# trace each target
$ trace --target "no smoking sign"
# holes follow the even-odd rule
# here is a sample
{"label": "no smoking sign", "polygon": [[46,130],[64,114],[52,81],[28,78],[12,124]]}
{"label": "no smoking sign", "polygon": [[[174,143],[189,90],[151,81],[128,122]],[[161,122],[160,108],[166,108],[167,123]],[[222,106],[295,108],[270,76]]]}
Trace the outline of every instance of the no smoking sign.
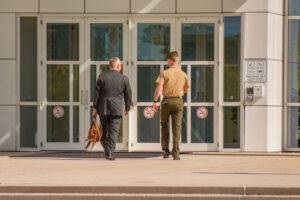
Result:
{"label": "no smoking sign", "polygon": [[208,114],[208,111],[206,107],[198,107],[196,111],[197,113],[197,117],[201,119],[203,119],[207,118]]}
{"label": "no smoking sign", "polygon": [[150,119],[152,119],[154,117],[155,113],[154,109],[151,107],[146,107],[143,112],[145,118]]}
{"label": "no smoking sign", "polygon": [[64,108],[61,106],[55,106],[53,109],[53,116],[56,118],[60,118],[64,116]]}

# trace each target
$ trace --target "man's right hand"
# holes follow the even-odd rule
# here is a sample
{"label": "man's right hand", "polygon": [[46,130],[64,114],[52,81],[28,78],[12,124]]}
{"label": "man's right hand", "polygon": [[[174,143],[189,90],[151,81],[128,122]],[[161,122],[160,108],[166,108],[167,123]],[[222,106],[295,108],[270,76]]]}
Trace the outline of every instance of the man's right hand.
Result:
{"label": "man's right hand", "polygon": [[158,103],[156,102],[153,103],[153,108],[156,113],[158,109]]}

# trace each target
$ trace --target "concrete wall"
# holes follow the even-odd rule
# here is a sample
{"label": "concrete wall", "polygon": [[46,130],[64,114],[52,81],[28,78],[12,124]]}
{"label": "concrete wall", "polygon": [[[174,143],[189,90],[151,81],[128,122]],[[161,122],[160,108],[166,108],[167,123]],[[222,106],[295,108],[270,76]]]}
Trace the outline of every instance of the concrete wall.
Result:
{"label": "concrete wall", "polygon": [[0,12],[29,12],[52,13],[219,13],[241,12],[245,13],[254,12],[262,12],[275,13],[281,15],[283,12],[283,0],[0,0]]}
{"label": "concrete wall", "polygon": [[16,144],[16,121],[17,87],[17,79],[16,56],[16,15],[13,13],[0,13],[0,28],[1,26],[0,36],[0,94],[0,150],[15,150]]}
{"label": "concrete wall", "polygon": [[215,14],[228,13],[243,13],[245,29],[244,40],[244,47],[243,51],[245,58],[263,58],[267,59],[268,65],[268,81],[264,85],[267,96],[252,106],[246,106],[245,111],[245,151],[278,151],[282,150],[282,90],[283,84],[282,80],[283,66],[283,20],[284,0],[0,0],[0,95],[0,150],[16,150],[16,138],[18,101],[17,80],[16,25],[16,13],[23,13],[84,14],[104,14],[108,13],[112,14],[137,13],[164,13],[168,14],[177,13],[181,14],[188,13],[194,14],[209,13]]}

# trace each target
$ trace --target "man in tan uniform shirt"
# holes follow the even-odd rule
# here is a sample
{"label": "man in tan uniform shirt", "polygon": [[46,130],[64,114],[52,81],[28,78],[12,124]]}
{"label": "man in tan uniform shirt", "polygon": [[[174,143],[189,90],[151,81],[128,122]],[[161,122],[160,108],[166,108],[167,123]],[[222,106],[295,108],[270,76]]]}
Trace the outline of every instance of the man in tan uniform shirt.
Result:
{"label": "man in tan uniform shirt", "polygon": [[169,147],[169,119],[171,115],[172,120],[173,142],[173,146],[172,155],[174,160],[180,160],[179,155],[179,145],[181,133],[182,120],[183,108],[183,101],[182,97],[187,91],[189,87],[187,75],[178,67],[179,62],[179,58],[178,54],[175,50],[168,55],[168,62],[169,68],[160,73],[160,74],[156,81],[156,87],[154,97],[154,102],[153,107],[157,112],[158,106],[157,102],[162,92],[163,95],[163,99],[161,103],[161,145],[164,152],[164,158],[169,158],[170,154]]}

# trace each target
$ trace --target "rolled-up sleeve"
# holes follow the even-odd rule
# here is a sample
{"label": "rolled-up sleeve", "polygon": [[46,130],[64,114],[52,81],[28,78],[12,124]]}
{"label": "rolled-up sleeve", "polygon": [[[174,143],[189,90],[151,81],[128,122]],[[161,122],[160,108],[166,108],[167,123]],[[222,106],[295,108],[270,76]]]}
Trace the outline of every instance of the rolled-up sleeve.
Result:
{"label": "rolled-up sleeve", "polygon": [[156,80],[156,83],[159,84],[163,85],[164,83],[164,78],[165,80],[163,72],[161,72]]}

